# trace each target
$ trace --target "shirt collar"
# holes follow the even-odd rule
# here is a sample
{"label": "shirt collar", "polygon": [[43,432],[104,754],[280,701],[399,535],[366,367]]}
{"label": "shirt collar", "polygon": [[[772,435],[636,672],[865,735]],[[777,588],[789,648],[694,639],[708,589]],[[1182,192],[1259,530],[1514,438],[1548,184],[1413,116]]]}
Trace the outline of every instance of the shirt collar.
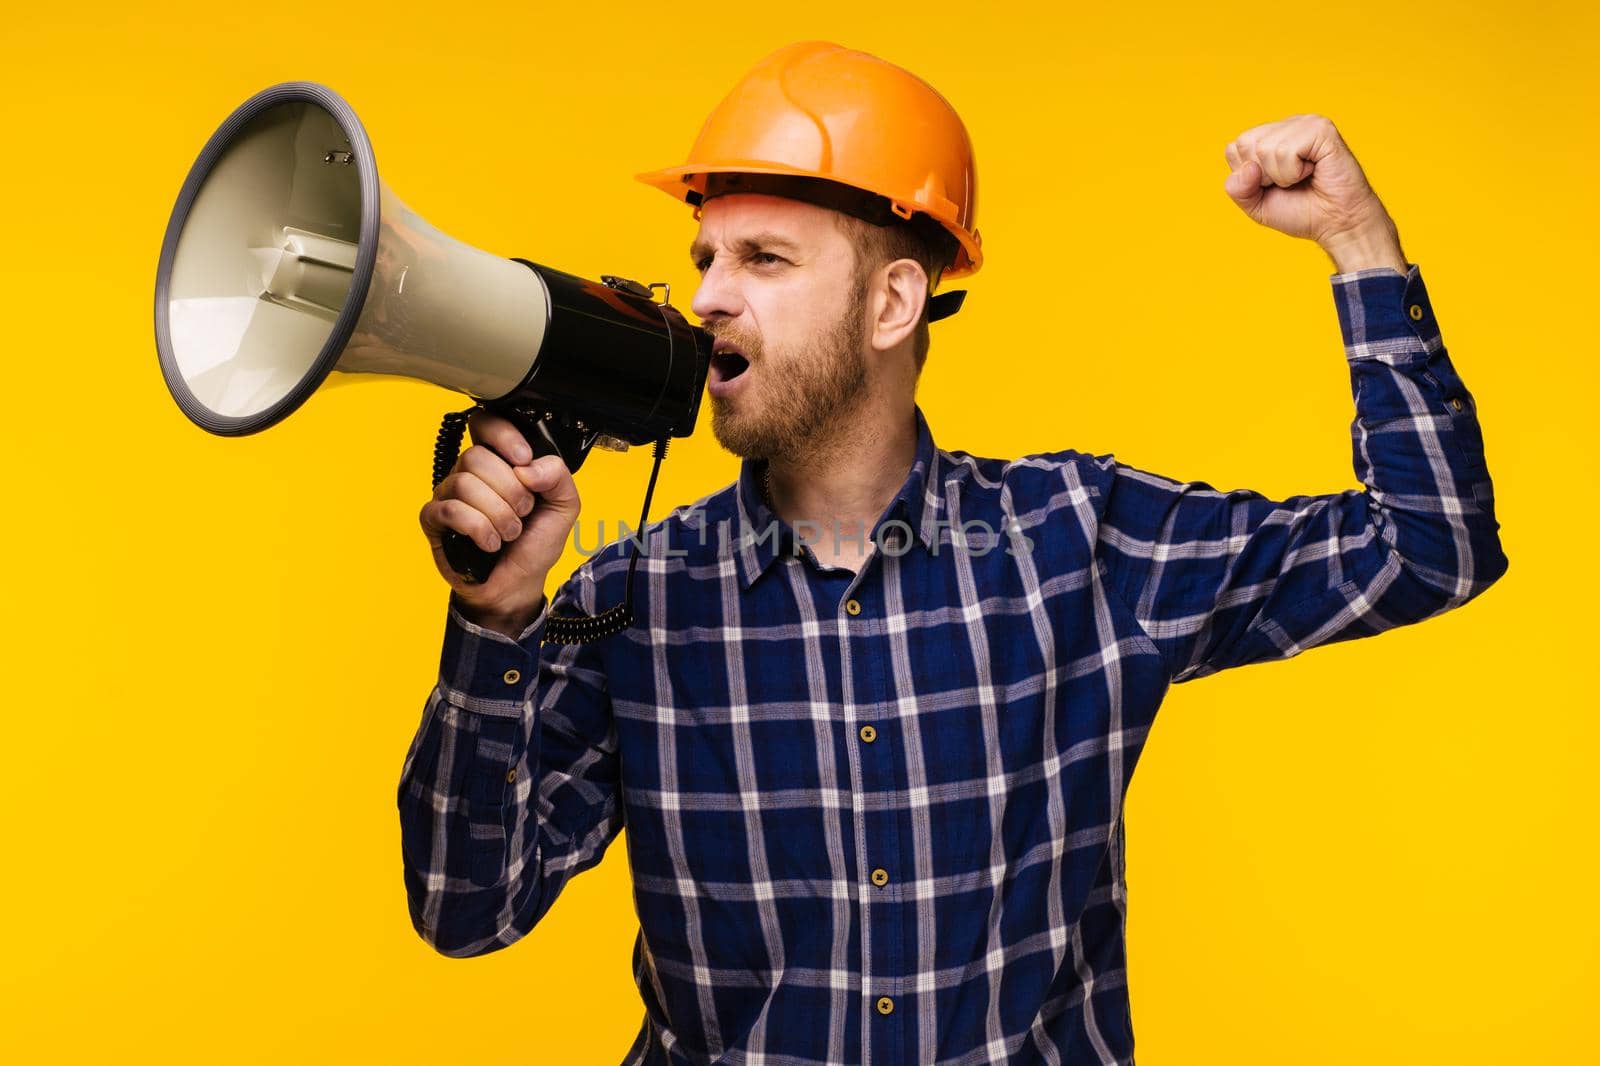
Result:
{"label": "shirt collar", "polygon": [[[777,516],[766,504],[761,490],[766,460],[743,459],[737,486],[736,535],[732,546],[740,574],[741,588],[747,588],[782,554],[796,553],[794,527]],[[914,461],[901,487],[869,534],[876,541],[881,527],[891,520],[903,521],[924,549],[934,542],[939,500],[934,494],[938,481],[934,475],[938,455],[928,423],[920,407],[914,405],[917,439]]]}

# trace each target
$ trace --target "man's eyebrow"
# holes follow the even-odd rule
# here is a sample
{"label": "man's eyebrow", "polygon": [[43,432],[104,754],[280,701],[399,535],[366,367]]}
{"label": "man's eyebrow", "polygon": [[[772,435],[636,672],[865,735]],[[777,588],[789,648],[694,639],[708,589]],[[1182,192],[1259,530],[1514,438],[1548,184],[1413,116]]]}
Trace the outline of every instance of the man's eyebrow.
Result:
{"label": "man's eyebrow", "polygon": [[[768,231],[736,239],[732,244],[736,251],[746,253],[757,250],[780,250],[793,253],[801,250],[801,246],[793,240],[775,232]],[[710,244],[697,240],[689,247],[689,255],[693,263],[698,264],[701,259],[713,251]]]}

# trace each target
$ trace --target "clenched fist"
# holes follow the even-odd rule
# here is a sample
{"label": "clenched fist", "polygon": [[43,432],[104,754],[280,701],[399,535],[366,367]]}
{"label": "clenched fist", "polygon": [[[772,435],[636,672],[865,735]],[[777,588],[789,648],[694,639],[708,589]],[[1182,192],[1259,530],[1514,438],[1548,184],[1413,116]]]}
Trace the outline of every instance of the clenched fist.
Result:
{"label": "clenched fist", "polygon": [[[479,410],[468,418],[474,444],[464,451],[420,511],[419,520],[439,571],[473,621],[514,637],[538,616],[547,574],[559,559],[580,510],[580,500],[570,472],[559,456],[548,455],[536,458],[521,431],[511,421]],[[470,583],[450,567],[442,546],[446,529],[462,533],[487,552],[506,547],[485,583]]]}
{"label": "clenched fist", "polygon": [[1356,159],[1331,121],[1321,115],[1303,114],[1247,129],[1226,146],[1225,155],[1232,172],[1225,182],[1225,191],[1242,210],[1257,222],[1292,236],[1313,240],[1328,252],[1340,272],[1386,266],[1405,274],[1408,265],[1400,249],[1397,230]]}

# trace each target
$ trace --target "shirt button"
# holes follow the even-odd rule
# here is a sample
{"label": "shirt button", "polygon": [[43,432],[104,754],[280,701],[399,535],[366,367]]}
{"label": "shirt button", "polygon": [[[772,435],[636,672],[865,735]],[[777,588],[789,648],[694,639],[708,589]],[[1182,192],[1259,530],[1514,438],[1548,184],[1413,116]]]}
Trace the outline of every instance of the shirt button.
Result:
{"label": "shirt button", "polygon": [[1412,304],[1409,309],[1410,317],[1414,320],[1422,320],[1424,313],[1420,304]]}
{"label": "shirt button", "polygon": [[517,770],[514,768],[508,770],[505,776],[505,780],[509,783],[513,783],[515,781],[517,774]]}
{"label": "shirt button", "polygon": [[882,1015],[888,1015],[894,1010],[894,1002],[889,996],[882,996],[876,1002],[876,1010]]}
{"label": "shirt button", "polygon": [[852,598],[846,601],[845,607],[848,614],[854,616],[860,614],[861,607],[858,601]]}
{"label": "shirt button", "polygon": [[1449,401],[1453,409],[1460,412],[1464,406],[1462,400],[1458,397],[1454,397]]}
{"label": "shirt button", "polygon": [[516,669],[509,669],[504,673],[503,678],[504,682],[508,685],[515,685],[520,681],[521,677],[520,671]]}
{"label": "shirt button", "polygon": [[859,730],[859,735],[862,741],[866,743],[872,743],[875,739],[877,734],[875,728],[871,725],[863,725]]}
{"label": "shirt button", "polygon": [[875,868],[871,873],[871,880],[874,885],[881,887],[887,884],[889,880],[889,876],[886,870],[882,868]]}

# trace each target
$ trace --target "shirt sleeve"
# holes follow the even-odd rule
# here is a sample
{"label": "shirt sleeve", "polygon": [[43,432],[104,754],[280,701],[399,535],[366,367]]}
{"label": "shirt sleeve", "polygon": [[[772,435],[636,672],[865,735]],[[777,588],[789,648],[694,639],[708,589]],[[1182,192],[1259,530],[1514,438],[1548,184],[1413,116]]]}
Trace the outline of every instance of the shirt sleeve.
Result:
{"label": "shirt sleeve", "polygon": [[1406,275],[1384,267],[1330,276],[1357,409],[1352,426],[1354,471],[1364,489],[1274,501],[1249,490],[1218,491],[1202,481],[1179,482],[1102,457],[1098,481],[1105,499],[1096,552],[1108,585],[1157,646],[1172,682],[1182,682],[1234,666],[1288,658],[1314,646],[1366,636],[1433,617],[1475,597],[1507,571],[1475,401],[1450,362],[1417,264],[1409,264]]}
{"label": "shirt sleeve", "polygon": [[451,593],[437,683],[426,701],[422,721],[405,757],[398,789],[404,879],[412,921],[421,938],[449,957],[480,955],[511,945],[534,927],[572,876],[597,864],[622,826],[616,736],[598,646],[542,644],[548,616],[592,609],[593,586],[582,567],[516,640],[468,621]]}

